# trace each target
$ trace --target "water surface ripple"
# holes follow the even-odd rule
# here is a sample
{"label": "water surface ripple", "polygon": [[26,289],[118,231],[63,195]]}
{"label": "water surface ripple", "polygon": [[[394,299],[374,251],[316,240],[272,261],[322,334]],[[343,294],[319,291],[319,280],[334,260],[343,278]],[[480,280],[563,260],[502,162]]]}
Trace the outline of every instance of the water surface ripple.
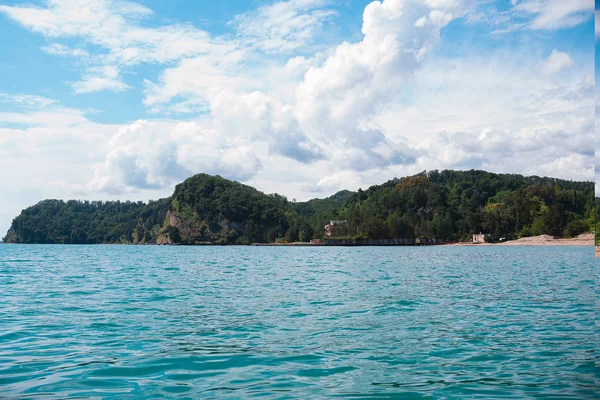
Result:
{"label": "water surface ripple", "polygon": [[0,245],[0,398],[65,398],[69,397],[116,398],[368,398],[445,399],[488,398],[594,398],[594,315],[594,262],[591,248],[404,248],[304,248]]}

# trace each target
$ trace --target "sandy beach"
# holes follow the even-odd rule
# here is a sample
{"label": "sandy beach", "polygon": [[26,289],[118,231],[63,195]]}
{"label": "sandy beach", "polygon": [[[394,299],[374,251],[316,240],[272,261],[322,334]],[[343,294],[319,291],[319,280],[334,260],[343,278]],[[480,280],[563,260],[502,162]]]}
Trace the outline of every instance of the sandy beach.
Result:
{"label": "sandy beach", "polygon": [[[543,235],[532,237],[528,237],[500,243],[473,243],[467,242],[443,244],[431,244],[429,245],[448,246],[594,246],[594,234],[590,233],[582,234],[574,238],[566,239],[557,239],[549,235]],[[294,242],[292,243],[254,243],[253,246],[273,246],[277,247],[296,246],[333,246],[337,244],[298,242]],[[600,257],[600,246],[596,246],[596,256]]]}
{"label": "sandy beach", "polygon": [[[452,246],[594,246],[594,234],[590,233],[583,234],[571,239],[557,239],[549,235],[543,235],[532,237],[528,237],[501,243],[482,243],[478,244],[468,243],[460,243],[450,245]],[[596,247],[596,254],[598,255],[599,249]]]}

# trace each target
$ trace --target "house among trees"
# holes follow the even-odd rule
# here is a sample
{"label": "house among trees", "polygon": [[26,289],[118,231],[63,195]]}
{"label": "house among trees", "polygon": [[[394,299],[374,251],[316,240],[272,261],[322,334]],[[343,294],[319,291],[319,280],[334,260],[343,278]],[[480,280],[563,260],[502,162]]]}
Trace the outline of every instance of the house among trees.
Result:
{"label": "house among trees", "polygon": [[475,244],[480,243],[485,243],[485,235],[481,233],[477,234],[473,234],[472,238],[472,242]]}
{"label": "house among trees", "polygon": [[346,220],[331,220],[330,223],[325,226],[325,235],[326,237],[330,237],[334,235],[335,228],[345,224],[346,226],[347,222]]}

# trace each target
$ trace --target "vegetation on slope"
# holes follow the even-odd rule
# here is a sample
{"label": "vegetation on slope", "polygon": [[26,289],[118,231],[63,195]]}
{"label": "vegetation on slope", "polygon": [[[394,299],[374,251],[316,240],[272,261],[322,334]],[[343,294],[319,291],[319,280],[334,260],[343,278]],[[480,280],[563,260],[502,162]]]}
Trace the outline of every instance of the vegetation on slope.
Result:
{"label": "vegetation on slope", "polygon": [[208,242],[222,244],[249,244],[255,242],[270,242],[284,235],[288,231],[292,215],[287,209],[287,198],[276,194],[267,195],[249,186],[227,180],[218,176],[198,174],[176,186],[166,227],[167,242],[189,244]]}
{"label": "vegetation on slope", "polygon": [[283,195],[267,195],[251,187],[216,176],[198,174],[177,185],[172,197],[153,202],[93,202],[46,200],[26,209],[15,219],[3,241],[11,243],[86,243],[247,244],[255,242],[304,241],[322,237],[324,225],[331,220],[346,220],[335,228],[334,235],[340,237],[361,237],[374,239],[427,237],[448,240],[467,240],[470,234],[482,232],[488,234],[488,240],[510,239],[547,233],[559,237],[571,237],[592,230],[596,224],[593,183],[475,171],[431,171],[414,176],[397,179],[356,192],[342,191],[326,199],[316,199],[305,202],[289,202]]}
{"label": "vegetation on slope", "polygon": [[66,202],[61,200],[45,200],[22,211],[20,215],[15,218],[6,236],[3,241],[9,243],[77,244],[116,243],[144,243],[151,242],[156,236],[161,223],[165,218],[170,200],[164,199],[157,201],[152,201],[146,204],[142,202],[98,201],[94,202],[70,200]]}
{"label": "vegetation on slope", "polygon": [[488,240],[510,239],[545,234],[561,237],[572,237],[590,230],[595,219],[593,196],[593,182],[574,182],[550,178],[524,177],[520,175],[496,174],[480,171],[431,171],[411,177],[392,180],[382,185],[374,186],[363,192],[356,193],[345,205],[339,214],[349,221],[347,228],[350,232],[360,234],[370,238],[396,238],[429,237],[448,240],[468,240],[469,234],[482,232],[488,234]]}
{"label": "vegetation on slope", "polygon": [[[597,246],[600,245],[600,216],[596,211],[595,218],[595,224],[594,228],[595,236],[595,243]],[[596,209],[597,211],[600,206],[600,198],[596,196],[595,201],[595,211]]]}

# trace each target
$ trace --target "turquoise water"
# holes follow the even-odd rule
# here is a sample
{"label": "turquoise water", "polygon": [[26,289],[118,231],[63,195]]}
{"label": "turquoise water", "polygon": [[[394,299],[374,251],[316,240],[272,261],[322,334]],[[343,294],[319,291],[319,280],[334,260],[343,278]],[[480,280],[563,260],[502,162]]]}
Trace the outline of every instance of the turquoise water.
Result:
{"label": "turquoise water", "polygon": [[456,399],[479,398],[590,398],[594,397],[594,265],[592,248],[457,248],[451,247],[337,248],[201,247],[0,245],[0,398],[60,398],[71,397],[122,398],[357,398]]}

